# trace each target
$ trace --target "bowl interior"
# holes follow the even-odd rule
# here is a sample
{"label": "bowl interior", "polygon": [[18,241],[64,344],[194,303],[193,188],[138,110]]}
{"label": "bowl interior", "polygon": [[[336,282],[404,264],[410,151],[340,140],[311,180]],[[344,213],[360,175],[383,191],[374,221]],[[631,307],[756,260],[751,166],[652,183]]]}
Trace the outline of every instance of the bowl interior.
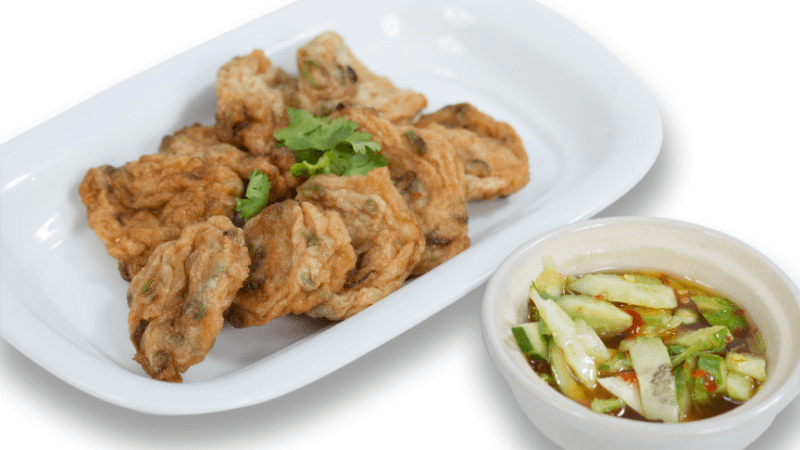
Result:
{"label": "bowl interior", "polygon": [[[718,429],[734,426],[729,416],[753,414],[765,409],[786,405],[800,390],[799,370],[800,364],[800,332],[795,325],[800,319],[799,295],[797,288],[782,271],[753,248],[723,234],[691,224],[661,219],[631,218],[613,218],[593,220],[560,228],[526,243],[509,256],[494,274],[485,291],[483,308],[484,332],[488,348],[504,375],[519,386],[545,396],[557,407],[575,416],[606,419],[556,393],[536,376],[519,350],[510,331],[512,326],[523,321],[530,284],[542,270],[542,258],[550,255],[561,273],[578,275],[594,271],[612,269],[653,269],[684,277],[707,286],[732,300],[747,311],[749,319],[765,336],[769,376],[754,398],[730,412],[717,417],[684,424],[697,428],[710,425]],[[610,418],[622,423],[617,425],[637,427],[652,425]]]}

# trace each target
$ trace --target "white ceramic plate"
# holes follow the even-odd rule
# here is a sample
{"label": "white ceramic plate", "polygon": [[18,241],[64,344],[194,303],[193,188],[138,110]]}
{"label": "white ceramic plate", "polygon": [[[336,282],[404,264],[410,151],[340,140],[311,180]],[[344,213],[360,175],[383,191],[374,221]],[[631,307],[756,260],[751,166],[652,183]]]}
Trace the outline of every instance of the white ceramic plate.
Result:
{"label": "white ceramic plate", "polygon": [[[650,93],[629,70],[581,30],[545,7],[530,1],[460,2],[458,8],[440,0],[371,2],[310,0],[297,2],[182,54],[108,90],[3,145],[1,175],[2,233],[1,250],[2,336],[38,364],[74,386],[111,403],[141,411],[160,414],[190,414],[226,410],[270,400],[319,379],[390,340],[479,287],[518,244],[559,225],[586,219],[618,199],[643,177],[659,153],[662,135],[660,116]],[[119,277],[115,263],[87,225],[77,186],[88,168],[102,164],[120,165],[156,150],[162,137],[195,122],[212,124],[215,105],[214,86],[217,69],[232,58],[262,47],[275,63],[295,73],[295,48],[326,29],[341,33],[356,55],[375,72],[388,76],[398,85],[426,93],[430,110],[455,102],[468,102],[517,128],[530,155],[532,180],[525,189],[509,198],[470,205],[470,234],[473,244],[468,250],[352,318],[334,325],[298,316],[281,318],[263,327],[238,331],[226,325],[206,360],[188,370],[181,385],[152,381],[134,361],[127,329],[126,283]]]}

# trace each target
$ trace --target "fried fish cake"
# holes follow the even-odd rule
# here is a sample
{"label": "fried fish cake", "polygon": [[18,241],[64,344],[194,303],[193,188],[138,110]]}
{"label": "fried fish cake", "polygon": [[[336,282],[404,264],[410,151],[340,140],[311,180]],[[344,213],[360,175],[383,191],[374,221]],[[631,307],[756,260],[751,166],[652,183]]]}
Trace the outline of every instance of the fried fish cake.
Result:
{"label": "fried fish cake", "polygon": [[392,183],[386,167],[375,169],[362,176],[317,175],[311,178],[298,188],[298,200],[311,202],[324,210],[337,212],[342,218],[347,228],[357,256],[356,264],[348,273],[343,289],[310,310],[307,314],[313,317],[323,317],[334,320],[345,319],[375,303],[400,287],[417,264],[426,245],[420,220],[409,208]]}
{"label": "fried fish cake", "polygon": [[104,243],[109,254],[119,261],[119,270],[122,278],[129,281],[146,263],[153,250],[160,244],[177,238],[182,228],[216,215],[223,215],[233,219],[236,199],[242,196],[244,182],[229,167],[216,165],[201,158],[189,156],[145,155],[118,168],[107,165],[89,169],[79,187],[79,193],[86,208],[89,226]]}
{"label": "fried fish cake", "polygon": [[257,170],[269,176],[271,184],[269,195],[270,203],[277,202],[294,195],[291,191],[301,183],[299,179],[292,176],[290,172],[281,170],[270,162],[268,157],[255,155],[219,141],[212,126],[194,124],[163,138],[159,150],[159,154],[170,155],[184,155],[200,157],[219,165],[223,165],[229,167],[238,174],[243,181],[248,181],[252,170]]}
{"label": "fried fish cake", "polygon": [[297,61],[299,74],[297,99],[301,108],[306,109],[317,115],[325,115],[343,105],[356,104],[374,108],[379,111],[391,122],[409,122],[428,105],[424,95],[405,89],[398,88],[387,78],[374,74],[355,57],[339,35],[333,32],[324,32],[297,50]]}
{"label": "fried fish cake", "polygon": [[303,314],[343,289],[348,273],[356,264],[356,257],[347,228],[340,215],[334,211],[324,211],[311,203],[286,200],[267,207],[245,223],[244,232],[251,261],[249,275],[226,316],[227,320],[237,328],[262,325],[278,317],[288,314]]}
{"label": "fried fish cake", "polygon": [[158,246],[149,259],[147,264],[132,280],[127,295],[130,308],[128,321],[131,340],[136,350],[135,359],[153,379],[181,383],[183,373],[191,366],[205,359],[224,323],[223,312],[229,307],[248,274],[249,259],[243,232],[224,216],[214,216],[206,221],[185,227],[177,239]]}
{"label": "fried fish cake", "polygon": [[529,167],[528,156],[520,138],[509,124],[498,121],[469,104],[461,103],[447,106],[435,112],[421,116],[415,124],[422,128],[427,128],[442,134],[455,147],[458,158],[463,163],[465,174],[465,189],[467,201],[492,199],[507,196],[522,189],[529,182]]}
{"label": "fried fish cake", "polygon": [[422,275],[456,255],[469,246],[467,205],[464,194],[464,170],[455,155],[455,149],[440,133],[411,126],[394,125],[373,110],[354,106],[337,113],[359,124],[359,130],[373,134],[373,139],[381,143],[381,154],[388,158],[391,175],[396,187],[412,210],[421,218],[427,247],[412,275]]}
{"label": "fried fish cake", "polygon": [[215,133],[221,142],[244,148],[256,155],[267,156],[272,164],[285,172],[295,163],[294,154],[288,149],[278,146],[272,134],[274,130],[282,128],[290,123],[285,107],[296,104],[297,78],[272,63],[262,50],[255,49],[248,55],[236,57],[221,67],[217,74],[216,93],[218,100],[215,116]]}

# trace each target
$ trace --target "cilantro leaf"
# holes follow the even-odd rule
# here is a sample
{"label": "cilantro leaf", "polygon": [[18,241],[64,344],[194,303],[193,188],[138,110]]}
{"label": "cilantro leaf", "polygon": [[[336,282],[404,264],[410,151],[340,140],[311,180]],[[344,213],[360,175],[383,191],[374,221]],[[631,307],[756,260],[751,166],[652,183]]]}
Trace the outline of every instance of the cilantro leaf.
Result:
{"label": "cilantro leaf", "polygon": [[342,118],[315,117],[309,111],[289,107],[287,111],[290,118],[290,125],[274,132],[273,136],[285,146],[293,150],[297,161],[290,169],[293,176],[300,177],[310,177],[314,175],[331,173],[339,175],[363,175],[375,168],[387,166],[389,162],[380,153],[380,143],[371,140],[372,134],[357,131],[358,123]]}
{"label": "cilantro leaf", "polygon": [[267,205],[269,192],[271,184],[267,175],[257,170],[251,171],[249,182],[245,194],[246,199],[236,199],[236,210],[245,221],[256,215]]}

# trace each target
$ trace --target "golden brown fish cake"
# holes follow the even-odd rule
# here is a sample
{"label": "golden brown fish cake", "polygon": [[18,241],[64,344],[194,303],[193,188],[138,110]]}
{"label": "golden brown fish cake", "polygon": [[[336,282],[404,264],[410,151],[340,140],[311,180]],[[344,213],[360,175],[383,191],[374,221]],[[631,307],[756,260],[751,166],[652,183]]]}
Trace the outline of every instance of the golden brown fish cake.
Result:
{"label": "golden brown fish cake", "polygon": [[358,257],[355,267],[349,271],[343,289],[324,302],[311,309],[307,314],[313,317],[323,317],[334,320],[345,319],[375,303],[400,287],[416,265],[425,247],[425,241],[420,220],[411,210],[393,186],[388,169],[384,167],[370,171],[366,176],[317,175],[311,178],[298,188],[298,200],[311,202],[325,210],[335,211],[340,214],[349,232],[352,244]]}
{"label": "golden brown fish cake", "polygon": [[454,147],[439,133],[426,129],[391,124],[374,111],[367,108],[347,108],[337,113],[359,124],[359,130],[373,134],[373,139],[381,143],[381,152],[389,161],[389,169],[396,187],[413,211],[421,218],[426,242],[425,252],[412,275],[422,275],[469,247],[467,204],[464,195],[464,171],[456,157]]}
{"label": "golden brown fish cake", "polygon": [[183,373],[191,366],[204,360],[224,324],[223,313],[230,305],[248,274],[249,259],[243,232],[224,216],[215,216],[204,222],[188,226],[182,230],[178,238],[157,247],[149,259],[147,264],[132,280],[127,295],[130,308],[128,321],[131,340],[136,350],[135,359],[153,379],[181,383]]}
{"label": "golden brown fish cake", "polygon": [[389,120],[396,123],[409,122],[428,105],[424,95],[405,89],[398,88],[387,78],[374,74],[355,57],[339,35],[333,32],[324,32],[297,50],[297,61],[299,73],[297,97],[301,108],[306,109],[317,115],[326,115],[344,105],[355,104],[374,108],[379,111]]}
{"label": "golden brown fish cake", "polygon": [[90,169],[79,186],[79,193],[86,208],[89,226],[104,243],[109,254],[119,261],[119,270],[122,278],[129,281],[144,266],[153,250],[160,244],[177,238],[182,228],[216,215],[234,218],[235,200],[243,194],[243,183],[239,176],[226,166],[217,166],[201,158],[186,156],[144,155],[140,159],[116,168],[106,165]]}
{"label": "golden brown fish cake", "polygon": [[529,182],[529,169],[528,156],[520,138],[511,125],[496,120],[467,103],[446,106],[435,112],[421,116],[414,125],[423,128],[427,128],[445,135],[446,139],[456,148],[456,153],[465,170],[465,188],[467,201],[492,199],[507,196],[522,189]]}
{"label": "golden brown fish cake", "polygon": [[273,165],[286,172],[295,161],[293,152],[285,148],[277,146],[277,142],[272,135],[273,131],[287,126],[290,122],[285,107],[296,105],[297,78],[272,63],[262,50],[257,49],[247,55],[237,57],[226,64],[218,71],[216,89],[218,100],[216,112],[215,133],[220,141],[241,148],[245,148],[253,154],[268,157]]}
{"label": "golden brown fish cake", "polygon": [[356,265],[356,257],[347,228],[338,213],[334,211],[324,211],[311,203],[287,200],[270,205],[245,223],[244,231],[251,260],[250,273],[225,318],[237,328],[262,325],[284,314],[303,314],[343,289],[349,271]]}
{"label": "golden brown fish cake", "polygon": [[242,180],[248,180],[252,171],[256,170],[268,175],[271,185],[269,196],[270,203],[277,202],[294,195],[293,190],[299,184],[301,180],[292,176],[290,172],[282,171],[270,162],[269,158],[255,155],[241,150],[229,144],[222,143],[218,140],[213,127],[199,124],[195,124],[184,128],[169,136],[164,137],[159,149],[159,154],[170,155],[184,155],[200,157],[219,165],[228,166],[237,173]]}

